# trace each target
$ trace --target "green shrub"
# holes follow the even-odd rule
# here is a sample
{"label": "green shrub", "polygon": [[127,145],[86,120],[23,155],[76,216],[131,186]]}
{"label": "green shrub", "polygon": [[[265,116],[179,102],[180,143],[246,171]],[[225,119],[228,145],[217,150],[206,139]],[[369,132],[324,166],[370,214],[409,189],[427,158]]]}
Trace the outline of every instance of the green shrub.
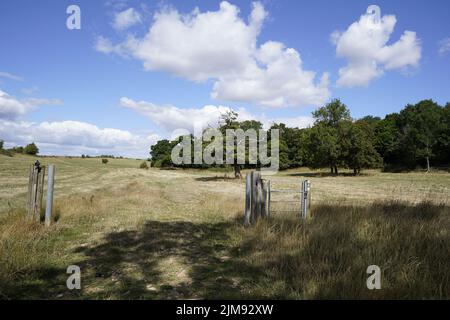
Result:
{"label": "green shrub", "polygon": [[147,163],[147,161],[143,161],[140,165],[140,168],[143,169],[148,169],[149,167]]}
{"label": "green shrub", "polygon": [[35,143],[34,142],[30,144],[29,144],[24,148],[23,152],[26,154],[31,155],[35,155],[39,153],[39,150]]}
{"label": "green shrub", "polygon": [[108,159],[104,158],[102,158],[102,162],[103,164],[107,164],[108,163]]}

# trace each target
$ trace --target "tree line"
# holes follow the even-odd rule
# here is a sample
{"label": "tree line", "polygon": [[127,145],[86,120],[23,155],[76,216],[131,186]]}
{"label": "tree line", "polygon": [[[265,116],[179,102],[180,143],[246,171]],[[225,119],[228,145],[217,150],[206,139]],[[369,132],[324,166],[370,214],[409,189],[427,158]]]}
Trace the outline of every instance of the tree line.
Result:
{"label": "tree line", "polygon": [[34,142],[26,145],[25,147],[21,146],[17,146],[7,149],[4,148],[4,141],[0,139],[0,154],[11,156],[16,153],[32,155],[36,155],[39,153],[39,149]]}
{"label": "tree line", "polygon": [[[313,112],[314,124],[308,128],[291,128],[282,123],[274,123],[268,130],[269,138],[271,129],[278,129],[280,137],[279,150],[279,165],[281,170],[303,166],[313,168],[329,168],[331,173],[338,174],[340,168],[352,169],[356,175],[363,169],[380,168],[391,171],[396,170],[409,170],[418,168],[445,167],[450,166],[450,102],[443,107],[431,100],[423,100],[413,105],[408,104],[400,112],[388,114],[383,118],[368,116],[356,120],[352,118],[348,107],[337,98]],[[173,164],[171,158],[172,149],[181,142],[183,136],[171,141],[166,139],[159,141],[150,149],[151,165],[155,167],[174,167],[197,168],[224,167],[228,165],[206,164]],[[254,129],[258,131],[263,128],[262,123],[255,120],[237,121],[237,113],[232,111],[222,115],[217,128],[224,133],[226,129]],[[252,164],[238,165],[234,163],[233,168],[238,177],[241,168],[258,168],[260,164]],[[209,144],[203,142],[202,151]],[[189,135],[190,139],[195,140],[195,136]]]}

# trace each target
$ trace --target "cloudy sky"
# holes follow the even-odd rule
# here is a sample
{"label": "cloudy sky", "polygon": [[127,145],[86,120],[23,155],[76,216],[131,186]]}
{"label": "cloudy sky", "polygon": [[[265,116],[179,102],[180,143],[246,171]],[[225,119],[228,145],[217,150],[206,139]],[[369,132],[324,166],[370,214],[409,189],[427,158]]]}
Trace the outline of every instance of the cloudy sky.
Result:
{"label": "cloudy sky", "polygon": [[[408,104],[430,97],[442,105],[450,100],[450,1],[440,1],[299,1],[263,0],[259,2],[243,1],[136,1],[132,0],[78,1],[48,0],[36,1],[0,1],[0,137],[9,146],[37,142],[42,154],[76,155],[85,154],[111,154],[147,158],[150,145],[180,129],[192,130],[194,126],[216,125],[220,114],[230,109],[236,110],[242,119],[258,119],[267,127],[274,121],[304,128],[312,123],[311,112],[331,99],[339,98],[347,104],[355,118],[369,114],[379,116],[398,111]],[[69,30],[66,26],[67,6],[77,4],[81,10],[81,30]]]}

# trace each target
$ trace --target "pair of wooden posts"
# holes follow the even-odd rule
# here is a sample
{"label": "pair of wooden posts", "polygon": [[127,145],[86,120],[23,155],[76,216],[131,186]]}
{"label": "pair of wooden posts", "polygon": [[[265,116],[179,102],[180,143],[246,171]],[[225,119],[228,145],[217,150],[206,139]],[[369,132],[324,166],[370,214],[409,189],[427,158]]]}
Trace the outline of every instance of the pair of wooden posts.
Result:
{"label": "pair of wooden posts", "polygon": [[[32,220],[40,222],[41,216],[43,194],[44,190],[45,174],[45,166],[41,166],[38,160],[35,164],[30,166],[29,179],[28,191],[27,196],[27,217]],[[54,181],[55,165],[49,165],[47,192],[46,206],[45,217],[45,225],[49,226],[51,221],[51,217],[53,204],[53,193]]]}
{"label": "pair of wooden posts", "polygon": [[255,223],[259,218],[269,216],[270,208],[270,181],[262,180],[260,172],[253,171],[248,173],[246,177],[246,195],[245,210],[244,225],[248,226]]}

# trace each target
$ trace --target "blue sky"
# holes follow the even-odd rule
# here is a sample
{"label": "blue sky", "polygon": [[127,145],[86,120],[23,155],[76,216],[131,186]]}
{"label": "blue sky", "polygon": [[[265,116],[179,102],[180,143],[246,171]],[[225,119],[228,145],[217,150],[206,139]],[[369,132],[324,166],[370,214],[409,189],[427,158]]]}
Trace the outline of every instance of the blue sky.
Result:
{"label": "blue sky", "polygon": [[[450,3],[446,1],[293,1],[267,0],[253,4],[249,1],[231,1],[227,4],[216,1],[66,1],[58,0],[32,1],[0,1],[0,35],[2,46],[0,52],[0,136],[9,146],[36,141],[43,154],[101,154],[108,153],[146,158],[151,144],[161,137],[168,137],[175,128],[191,129],[193,122],[213,125],[218,114],[227,108],[238,110],[243,118],[256,118],[268,125],[272,121],[283,121],[291,125],[305,126],[311,122],[311,111],[333,98],[340,98],[350,109],[354,118],[370,114],[382,117],[388,113],[400,111],[406,104],[430,98],[443,105],[450,100]],[[73,3],[81,8],[81,30],[68,30],[66,8]],[[370,33],[366,29],[374,15],[365,12],[370,4],[378,5],[381,11],[378,29]]]}

